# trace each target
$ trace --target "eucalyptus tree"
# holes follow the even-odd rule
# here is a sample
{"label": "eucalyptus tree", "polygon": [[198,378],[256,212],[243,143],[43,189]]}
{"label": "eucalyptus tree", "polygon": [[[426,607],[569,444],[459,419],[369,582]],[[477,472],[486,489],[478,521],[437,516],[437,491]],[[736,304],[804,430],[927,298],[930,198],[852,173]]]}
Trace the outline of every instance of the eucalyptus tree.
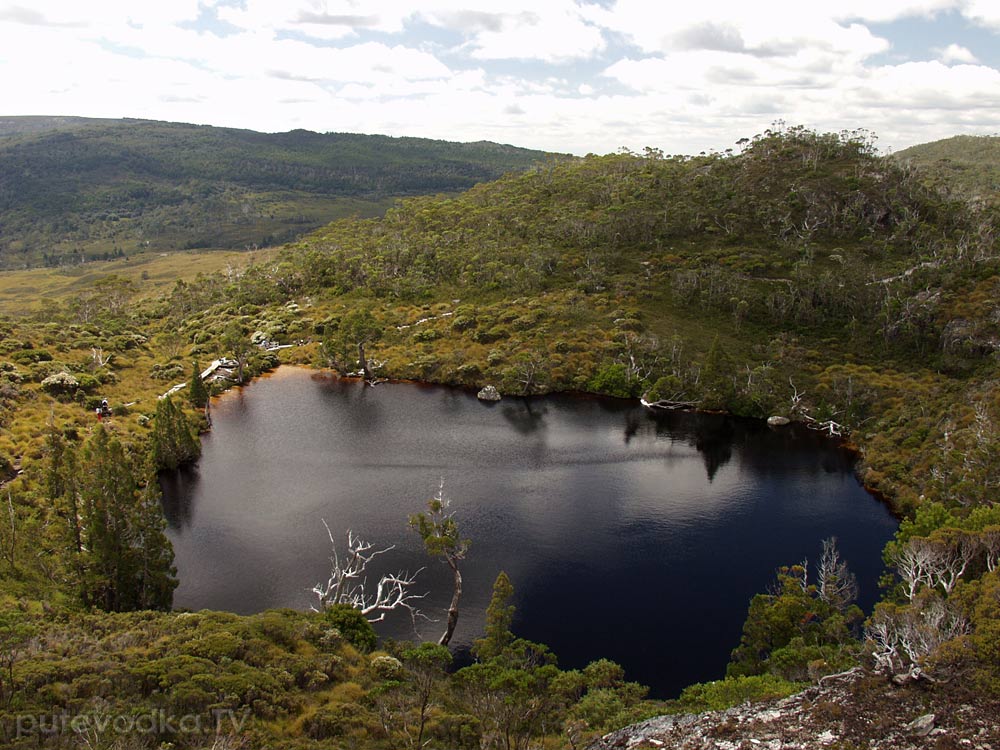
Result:
{"label": "eucalyptus tree", "polygon": [[444,496],[444,484],[443,479],[436,494],[428,503],[428,512],[411,515],[409,520],[410,526],[418,532],[424,542],[428,554],[439,558],[450,568],[453,578],[453,595],[449,608],[446,629],[437,643],[443,646],[448,645],[454,633],[459,617],[459,603],[462,593],[462,579],[460,564],[465,558],[470,544],[469,540],[461,538],[453,512],[449,510],[450,503]]}
{"label": "eucalyptus tree", "polygon": [[362,307],[357,307],[345,314],[333,332],[323,340],[322,350],[330,365],[338,370],[341,374],[345,374],[351,369],[350,365],[356,352],[358,366],[368,384],[375,384],[375,378],[366,351],[367,346],[381,337],[382,328],[369,309]]}
{"label": "eucalyptus tree", "polygon": [[247,333],[240,324],[234,321],[228,325],[223,334],[221,340],[222,347],[233,357],[237,364],[237,382],[241,384],[244,382],[245,369],[253,350],[253,346],[247,335]]}

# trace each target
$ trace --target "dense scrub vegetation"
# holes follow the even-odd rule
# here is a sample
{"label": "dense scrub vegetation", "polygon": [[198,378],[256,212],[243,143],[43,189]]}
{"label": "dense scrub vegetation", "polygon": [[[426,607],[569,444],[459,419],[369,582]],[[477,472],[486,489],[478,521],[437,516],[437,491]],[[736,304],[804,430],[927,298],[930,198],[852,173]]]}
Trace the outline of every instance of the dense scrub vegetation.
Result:
{"label": "dense scrub vegetation", "polygon": [[138,120],[103,120],[68,118],[8,118],[0,123],[0,268],[16,268],[41,264],[54,266],[129,255],[144,249],[240,248],[281,243],[344,215],[379,216],[398,196],[462,190],[512,169],[523,169],[545,154],[487,142],[463,144],[422,139],[346,134],[320,134],[302,130],[279,134]]}
{"label": "dense scrub vegetation", "polygon": [[[212,717],[212,710],[249,712],[245,730],[273,746],[400,745],[522,747],[542,736],[577,746],[590,733],[656,710],[613,664],[600,661],[580,673],[560,671],[545,647],[515,639],[506,602],[511,584],[500,579],[476,662],[446,678],[447,653],[429,645],[385,644],[378,654],[350,612],[234,614],[92,614],[81,606],[95,564],[80,559],[66,533],[66,492],[52,486],[55,437],[84,451],[104,434],[93,413],[107,397],[113,414],[109,429],[138,467],[143,455],[163,469],[193,457],[187,429],[204,425],[200,409],[157,404],[156,396],[190,377],[195,362],[230,357],[235,381],[284,361],[467,386],[491,383],[508,395],[580,390],[756,416],[782,415],[852,441],[861,455],[861,474],[905,519],[888,550],[884,598],[872,614],[853,607],[849,571],[829,541],[817,567],[788,563],[771,591],[755,597],[725,680],[692,687],[667,709],[715,708],[751,698],[786,694],[798,685],[861,662],[884,671],[955,678],[1000,694],[996,652],[998,575],[996,489],[1000,483],[998,352],[1000,263],[994,203],[961,200],[895,160],[879,156],[868,133],[819,134],[800,128],[776,128],[741,144],[740,152],[693,157],[623,153],[539,166],[451,197],[408,199],[380,219],[338,221],[264,259],[175,284],[170,294],[146,294],[142,282],[110,276],[57,305],[0,323],[0,453],[6,473],[24,472],[7,486],[11,524],[0,524],[7,617],[0,627],[12,667],[4,684],[11,717],[21,710],[114,711],[125,705]],[[150,485],[139,473],[130,480],[133,497]],[[277,354],[265,349],[273,342],[296,345]],[[202,741],[175,735],[179,748]]]}
{"label": "dense scrub vegetation", "polygon": [[991,202],[995,205],[1000,193],[1000,135],[987,136],[959,136],[930,143],[914,146],[896,153],[895,157],[899,163],[917,168],[920,173],[919,179],[941,190],[950,191],[975,201]]}

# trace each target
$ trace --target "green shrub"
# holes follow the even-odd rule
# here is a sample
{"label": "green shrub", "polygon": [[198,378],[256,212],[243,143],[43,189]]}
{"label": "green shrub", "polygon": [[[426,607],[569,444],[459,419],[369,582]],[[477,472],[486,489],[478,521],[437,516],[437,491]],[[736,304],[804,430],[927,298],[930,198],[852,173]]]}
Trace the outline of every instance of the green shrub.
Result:
{"label": "green shrub", "polygon": [[435,329],[431,328],[421,328],[414,333],[413,340],[421,343],[430,342],[440,338],[441,337],[441,333]]}
{"label": "green shrub", "polygon": [[458,376],[463,382],[468,383],[474,382],[481,378],[482,372],[478,364],[473,363],[469,363],[458,366],[455,371]]}
{"label": "green shrub", "polygon": [[377,638],[373,627],[359,611],[345,604],[338,604],[327,608],[324,613],[324,618],[329,626],[337,629],[344,639],[362,653],[370,653],[375,647],[377,643]]}
{"label": "green shrub", "polygon": [[75,393],[80,385],[76,377],[67,372],[63,371],[45,377],[41,382],[42,389],[51,395],[58,396]]}
{"label": "green shrub", "polygon": [[302,616],[298,613],[291,610],[269,610],[254,616],[253,620],[258,632],[275,644],[289,650],[294,649],[297,645]]}
{"label": "green shrub", "polygon": [[603,366],[590,380],[588,389],[594,392],[612,396],[624,398],[638,396],[639,382],[635,380],[630,381],[625,365],[618,363],[611,363]]}
{"label": "green shrub", "polygon": [[471,335],[474,341],[485,344],[508,338],[510,334],[509,330],[502,326],[495,326],[488,329],[478,329]]}
{"label": "green shrub", "polygon": [[355,704],[333,703],[320,709],[304,721],[303,726],[306,735],[312,739],[321,740],[332,738],[351,736],[358,739],[367,734],[368,713],[362,706]]}
{"label": "green shrub", "polygon": [[658,400],[674,398],[683,391],[683,384],[679,377],[671,375],[660,377],[647,392],[646,397],[648,401],[653,402]]}
{"label": "green shrub", "polygon": [[476,326],[477,322],[473,316],[469,315],[461,315],[461,314],[454,317],[451,324],[452,329],[456,331],[463,331],[468,330]]}
{"label": "green shrub", "polygon": [[157,364],[152,365],[149,375],[153,380],[168,381],[177,380],[183,378],[185,371],[184,367],[179,363]]}
{"label": "green shrub", "polygon": [[466,714],[444,714],[437,716],[428,723],[427,730],[428,736],[436,740],[439,746],[461,750],[479,750],[482,733],[482,728],[479,719],[474,716]]}
{"label": "green shrub", "polygon": [[803,685],[786,681],[774,675],[766,674],[752,676],[728,677],[723,680],[695,684],[685,688],[678,701],[687,709],[695,711],[712,710],[720,710],[748,702],[756,702],[789,696],[802,689]]}
{"label": "green shrub", "polygon": [[185,650],[193,656],[200,657],[218,663],[224,658],[235,659],[240,657],[243,646],[242,640],[231,633],[220,631],[207,634],[186,644]]}
{"label": "green shrub", "polygon": [[625,670],[618,664],[607,659],[600,659],[589,664],[584,668],[583,673],[587,687],[591,689],[612,688],[622,685],[625,680]]}
{"label": "green shrub", "polygon": [[396,657],[385,655],[373,656],[370,662],[370,667],[373,674],[377,679],[382,681],[391,680],[400,680],[404,672],[402,663]]}
{"label": "green shrub", "polygon": [[53,357],[49,352],[43,349],[23,349],[12,352],[10,355],[11,360],[20,364],[32,364],[47,361],[52,361]]}

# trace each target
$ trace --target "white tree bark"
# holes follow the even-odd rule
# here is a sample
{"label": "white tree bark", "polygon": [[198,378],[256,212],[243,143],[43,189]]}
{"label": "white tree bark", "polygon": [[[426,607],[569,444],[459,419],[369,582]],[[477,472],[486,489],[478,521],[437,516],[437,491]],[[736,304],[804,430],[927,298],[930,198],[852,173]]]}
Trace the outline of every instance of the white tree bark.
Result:
{"label": "white tree bark", "polygon": [[857,579],[840,556],[836,546],[836,537],[830,537],[822,542],[822,554],[817,572],[818,582],[818,590],[820,599],[842,611],[857,599],[858,591]]}
{"label": "white tree bark", "polygon": [[893,554],[890,561],[904,582],[908,600],[912,601],[922,585],[932,585],[932,579],[930,571],[933,560],[933,549],[926,539],[916,537],[910,539],[903,547]]}
{"label": "white tree bark", "polygon": [[979,534],[979,544],[985,555],[985,561],[988,572],[994,572],[1000,563],[1000,526],[988,526]]}
{"label": "white tree bark", "polygon": [[909,605],[900,609],[879,608],[874,615],[866,628],[866,637],[871,646],[878,670],[895,673],[909,665],[911,669],[911,675],[920,668],[924,660],[945,642],[968,632],[968,623],[961,614],[936,592],[928,592]]}
{"label": "white tree bark", "polygon": [[333,534],[324,519],[323,523],[332,545],[331,570],[327,583],[317,583],[312,590],[318,598],[321,609],[340,604],[345,604],[359,611],[372,623],[384,620],[388,613],[397,609],[406,609],[413,619],[421,614],[413,602],[423,598],[426,594],[415,595],[410,590],[422,568],[413,574],[402,572],[382,575],[372,592],[369,587],[366,575],[367,566],[378,556],[394,549],[394,545],[377,550],[374,544],[354,535],[352,530],[347,530],[347,553],[342,560],[338,554]]}

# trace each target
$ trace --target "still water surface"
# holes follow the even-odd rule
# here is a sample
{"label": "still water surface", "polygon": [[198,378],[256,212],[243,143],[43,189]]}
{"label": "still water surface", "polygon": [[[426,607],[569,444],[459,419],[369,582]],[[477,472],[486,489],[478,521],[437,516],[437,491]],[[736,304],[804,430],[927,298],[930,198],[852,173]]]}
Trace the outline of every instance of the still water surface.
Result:
{"label": "still water surface", "polygon": [[[307,608],[316,602],[309,589],[328,575],[330,547],[323,519],[339,538],[349,529],[394,550],[381,558],[392,570],[422,568],[419,590],[428,592],[421,609],[439,621],[418,626],[424,638],[440,635],[450,594],[450,577],[444,564],[424,556],[418,536],[407,528],[407,516],[422,510],[442,479],[464,535],[471,539],[459,625],[453,645],[464,646],[480,635],[494,577],[505,569],[516,587],[517,634],[550,645],[566,669],[603,656],[625,665],[629,679],[652,685],[655,696],[673,696],[687,683],[719,678],[738,639],[750,596],[767,588],[777,566],[819,557],[821,539],[833,535],[860,582],[865,609],[876,599],[881,549],[896,527],[890,513],[857,484],[850,455],[814,432],[713,415],[652,414],[630,401],[561,396],[483,404],[466,391],[408,384],[385,384],[373,389],[288,367],[213,402],[214,430],[203,438],[203,455],[197,467],[164,478],[165,506],[181,584],[175,595],[175,607],[251,613],[274,607]],[[414,638],[414,628],[404,614],[378,626],[383,636]]]}

